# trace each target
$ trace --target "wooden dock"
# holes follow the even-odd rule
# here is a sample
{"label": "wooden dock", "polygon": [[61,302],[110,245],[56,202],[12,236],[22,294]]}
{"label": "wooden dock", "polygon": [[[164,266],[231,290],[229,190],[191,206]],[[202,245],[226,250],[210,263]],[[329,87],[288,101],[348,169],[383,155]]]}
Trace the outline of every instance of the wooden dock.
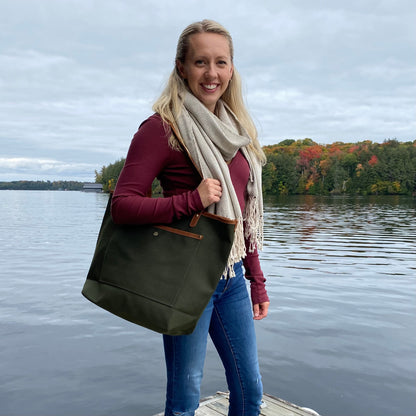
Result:
{"label": "wooden dock", "polygon": [[[263,404],[261,408],[260,416],[319,416],[319,414],[312,409],[304,408],[298,406],[267,394],[264,394],[263,399]],[[196,416],[228,416],[228,393],[218,392],[215,395],[202,400],[199,407],[195,413]],[[156,415],[154,416],[163,416],[163,412]]]}

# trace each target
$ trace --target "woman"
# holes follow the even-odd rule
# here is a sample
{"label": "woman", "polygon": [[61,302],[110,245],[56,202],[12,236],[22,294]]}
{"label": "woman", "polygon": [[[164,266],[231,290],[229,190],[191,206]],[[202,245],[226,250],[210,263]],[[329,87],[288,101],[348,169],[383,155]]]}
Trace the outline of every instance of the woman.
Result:
{"label": "woman", "polygon": [[[239,75],[233,65],[233,48],[231,35],[217,22],[205,20],[188,26],[179,38],[175,66],[164,91],[153,107],[155,113],[142,124],[133,139],[113,196],[112,215],[115,222],[127,224],[156,223],[169,223],[184,216],[190,216],[204,209],[226,217],[239,220],[226,272],[219,280],[218,286],[192,334],[181,336],[163,336],[167,371],[167,389],[165,415],[193,415],[199,404],[202,374],[209,333],[224,365],[230,396],[229,415],[253,416],[259,414],[262,392],[253,319],[260,320],[267,315],[269,301],[257,251],[262,242],[262,217],[261,166],[266,160],[257,139],[256,129],[243,104]],[[149,193],[154,177],[159,178],[165,198],[150,198]],[[251,282],[251,306],[244,278],[243,264],[246,278]]]}

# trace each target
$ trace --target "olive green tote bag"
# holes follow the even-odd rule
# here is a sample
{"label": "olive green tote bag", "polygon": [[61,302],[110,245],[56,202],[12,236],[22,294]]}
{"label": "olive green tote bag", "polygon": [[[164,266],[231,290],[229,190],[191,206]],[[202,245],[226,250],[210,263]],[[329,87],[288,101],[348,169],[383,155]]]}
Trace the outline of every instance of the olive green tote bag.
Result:
{"label": "olive green tote bag", "polygon": [[100,230],[91,265],[82,292],[87,299],[104,309],[122,318],[160,333],[172,335],[181,335],[191,333],[214,291],[225,269],[233,241],[236,221],[203,212],[167,225],[118,225],[113,222],[110,210],[112,197],[110,196]]}

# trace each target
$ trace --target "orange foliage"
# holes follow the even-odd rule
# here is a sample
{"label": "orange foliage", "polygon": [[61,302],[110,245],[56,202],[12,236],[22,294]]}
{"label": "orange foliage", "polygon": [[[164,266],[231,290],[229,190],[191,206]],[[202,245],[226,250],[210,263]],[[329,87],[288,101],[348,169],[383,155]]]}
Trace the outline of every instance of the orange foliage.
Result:
{"label": "orange foliage", "polygon": [[333,143],[333,144],[329,146],[329,152],[330,156],[336,156],[340,157],[342,155],[342,151],[340,147],[339,143]]}
{"label": "orange foliage", "polygon": [[348,150],[348,153],[356,153],[357,151],[360,147],[361,146],[355,145],[351,146]]}
{"label": "orange foliage", "polygon": [[305,190],[308,191],[314,184],[313,178],[311,177],[309,177],[305,185]]}
{"label": "orange foliage", "polygon": [[299,164],[306,167],[310,165],[310,161],[317,159],[319,159],[322,155],[323,151],[322,146],[318,145],[313,145],[299,151]]}
{"label": "orange foliage", "polygon": [[326,176],[328,171],[330,167],[330,160],[328,159],[321,159],[319,163],[321,171],[321,174],[324,176]]}
{"label": "orange foliage", "polygon": [[378,159],[376,155],[373,155],[370,159],[368,163],[369,163],[370,166],[374,166],[378,163]]}

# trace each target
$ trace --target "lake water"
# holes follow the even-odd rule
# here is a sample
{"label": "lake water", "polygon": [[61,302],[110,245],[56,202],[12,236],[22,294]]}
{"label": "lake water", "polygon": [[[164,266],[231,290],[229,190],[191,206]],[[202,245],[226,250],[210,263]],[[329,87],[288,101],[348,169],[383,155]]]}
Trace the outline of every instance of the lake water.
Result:
{"label": "lake water", "polygon": [[[267,277],[271,304],[269,318],[256,323],[260,360],[265,392],[316,410],[325,416],[416,416],[416,228],[414,199],[405,197],[343,198],[320,198],[307,196],[265,201],[265,247],[261,255],[263,269]],[[95,416],[102,415],[149,416],[162,410],[164,403],[165,373],[161,336],[115,317],[85,300],[80,293],[89,266],[107,199],[107,195],[76,192],[0,191],[0,416]],[[209,344],[202,393],[204,397],[226,388],[222,367],[213,347]]]}

